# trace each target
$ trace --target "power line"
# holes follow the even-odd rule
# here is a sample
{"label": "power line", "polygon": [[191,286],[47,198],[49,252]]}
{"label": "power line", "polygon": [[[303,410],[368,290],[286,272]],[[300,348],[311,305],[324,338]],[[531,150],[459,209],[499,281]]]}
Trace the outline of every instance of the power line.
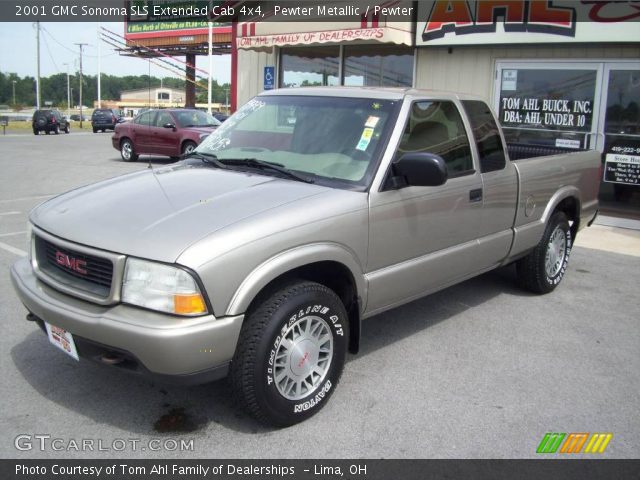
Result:
{"label": "power line", "polygon": [[[70,48],[69,48],[59,41],[47,30],[43,27],[41,25],[41,30],[42,30],[56,43],[63,48],[71,53],[76,54],[76,51]],[[91,55],[84,53],[85,58],[86,57],[92,58],[96,58],[99,56],[95,55]],[[107,55],[102,55],[103,59],[105,57],[112,56],[117,54],[117,52],[114,52]],[[86,44],[87,46],[91,46],[92,45]]]}
{"label": "power line", "polygon": [[49,47],[48,41],[47,43],[45,40],[45,46],[49,55],[50,58],[57,72],[60,73],[60,70],[56,63],[54,58]]}

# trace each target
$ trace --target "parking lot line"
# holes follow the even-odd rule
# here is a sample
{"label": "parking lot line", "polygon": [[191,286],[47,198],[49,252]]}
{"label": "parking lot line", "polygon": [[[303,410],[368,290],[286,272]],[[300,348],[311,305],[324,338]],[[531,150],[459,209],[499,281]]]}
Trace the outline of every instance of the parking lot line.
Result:
{"label": "parking lot line", "polygon": [[19,256],[25,256],[28,254],[23,250],[19,249],[10,245],[0,242],[0,249],[2,249]]}
{"label": "parking lot line", "polygon": [[17,211],[11,211],[7,212],[0,212],[0,216],[4,216],[15,215],[21,214],[21,212]]}
{"label": "parking lot line", "polygon": [[0,234],[0,237],[7,237],[12,236],[21,235],[26,233],[26,231],[19,231],[17,232],[13,232]]}
{"label": "parking lot line", "polygon": [[30,196],[18,198],[0,200],[0,204],[2,203],[15,202],[22,201],[39,199],[44,198],[48,198],[53,196],[56,194],[51,194],[47,195]]}

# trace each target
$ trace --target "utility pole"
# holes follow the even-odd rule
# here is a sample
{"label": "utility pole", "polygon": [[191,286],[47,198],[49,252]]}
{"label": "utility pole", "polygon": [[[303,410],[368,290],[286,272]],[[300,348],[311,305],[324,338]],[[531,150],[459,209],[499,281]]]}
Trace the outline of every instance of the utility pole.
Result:
{"label": "utility pole", "polygon": [[80,69],[79,81],[80,85],[79,86],[79,99],[80,113],[79,111],[80,117],[80,128],[83,129],[83,120],[82,111],[83,103],[82,95],[83,79],[82,60],[83,46],[88,45],[87,43],[74,43],[79,46],[80,56],[80,61],[79,65]]}
{"label": "utility pole", "polygon": [[213,60],[212,62],[213,54],[213,50],[212,46],[213,40],[213,24],[210,20],[208,23],[208,57],[209,63],[208,86],[208,112],[210,116],[212,112],[212,80]]}
{"label": "utility pole", "polygon": [[15,109],[16,101],[16,95],[15,90],[16,80],[12,80],[13,94],[13,105]]}
{"label": "utility pole", "polygon": [[70,85],[69,68],[69,64],[67,63],[63,63],[67,68],[67,73],[66,71],[67,77],[67,104],[68,108],[67,109],[67,119],[70,119],[70,106],[71,108],[70,102],[71,104],[70,95]]}
{"label": "utility pole", "polygon": [[37,67],[36,90],[36,109],[38,110],[40,109],[41,101],[40,75],[40,22],[36,22],[36,28],[37,50]]}
{"label": "utility pole", "polygon": [[102,108],[101,101],[101,45],[100,30],[101,26],[99,21],[98,23],[97,32],[97,44],[98,42],[97,49],[98,49],[97,56],[98,56],[97,61],[98,70],[97,75],[98,76],[97,81],[97,92],[98,108]]}

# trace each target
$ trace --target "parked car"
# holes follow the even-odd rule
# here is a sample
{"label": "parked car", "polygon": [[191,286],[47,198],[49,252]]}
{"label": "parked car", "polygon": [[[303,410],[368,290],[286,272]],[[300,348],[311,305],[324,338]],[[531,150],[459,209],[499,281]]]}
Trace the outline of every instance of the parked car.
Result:
{"label": "parked car", "polygon": [[93,111],[91,119],[92,125],[93,133],[97,133],[99,131],[105,132],[107,130],[115,130],[115,125],[121,121],[122,115],[119,110],[115,109],[100,108]]}
{"label": "parked car", "polygon": [[[31,211],[31,256],[12,265],[12,282],[29,314],[48,333],[51,342],[77,359],[84,356],[114,368],[183,383],[207,382],[230,374],[233,391],[242,405],[258,419],[280,427],[305,420],[325,406],[339,383],[347,351],[357,353],[364,319],[514,261],[521,286],[539,294],[552,292],[565,276],[572,246],[578,232],[596,219],[598,204],[600,154],[596,151],[579,151],[512,161],[495,116],[484,101],[465,95],[421,90],[330,87],[270,90],[247,103],[182,162],[155,169],[146,169],[57,196]],[[420,372],[426,367],[408,360],[405,367]],[[186,128],[179,110],[169,113]],[[154,139],[152,129],[142,131]]]}
{"label": "parked car", "polygon": [[35,112],[32,119],[33,134],[37,135],[43,130],[47,135],[51,133],[59,134],[63,130],[66,134],[70,133],[70,124],[66,117],[61,114],[57,109],[42,109]]}
{"label": "parked car", "polygon": [[168,156],[175,158],[193,151],[200,142],[219,126],[220,122],[206,113],[198,110],[180,108],[182,109],[154,109],[143,112],[137,116],[131,121],[117,124],[112,137],[113,147],[121,152],[121,156],[124,161],[135,161],[140,154],[148,154]]}
{"label": "parked car", "polygon": [[212,116],[218,120],[218,121],[223,122],[229,118],[229,117],[230,116],[220,112],[214,112],[213,111]]}

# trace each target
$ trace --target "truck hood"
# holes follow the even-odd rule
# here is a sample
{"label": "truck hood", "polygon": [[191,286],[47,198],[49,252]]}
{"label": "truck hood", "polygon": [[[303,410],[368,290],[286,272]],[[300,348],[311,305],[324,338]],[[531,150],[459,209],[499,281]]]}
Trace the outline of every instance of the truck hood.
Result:
{"label": "truck hood", "polygon": [[173,263],[183,250],[209,234],[258,214],[304,198],[326,194],[333,190],[325,187],[256,174],[182,164],[176,164],[162,168],[137,172],[80,188],[51,199],[33,210],[30,217],[33,224],[54,235],[76,243],[118,253]]}

